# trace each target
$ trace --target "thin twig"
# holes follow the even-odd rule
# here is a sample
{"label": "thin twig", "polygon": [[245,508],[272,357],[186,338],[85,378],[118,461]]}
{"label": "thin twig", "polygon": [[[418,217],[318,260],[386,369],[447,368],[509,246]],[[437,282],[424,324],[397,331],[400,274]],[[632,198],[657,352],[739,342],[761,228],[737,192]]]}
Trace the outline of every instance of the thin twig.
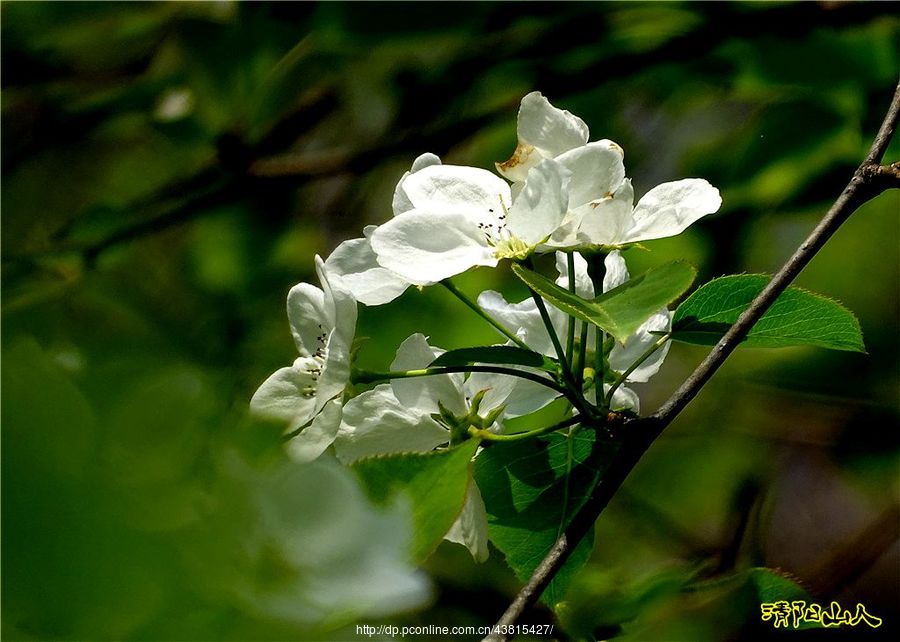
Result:
{"label": "thin twig", "polygon": [[575,369],[576,383],[583,388],[584,378],[584,373],[586,360],[589,326],[588,321],[582,321],[579,333],[579,346]]}
{"label": "thin twig", "polygon": [[[575,333],[575,318],[568,314],[567,325],[567,334],[566,355],[570,363],[575,363],[575,357],[573,354]],[[567,261],[568,288],[573,295],[576,294],[575,266],[574,257],[574,253],[569,253],[566,255]],[[575,375],[577,382],[578,374],[576,370]]]}
{"label": "thin twig", "polygon": [[549,388],[563,395],[567,395],[571,393],[548,376],[544,376],[530,371],[491,365],[455,365],[449,366],[430,367],[401,371],[378,372],[362,370],[353,371],[352,377],[353,383],[372,383],[394,379],[412,378],[460,373],[482,372],[506,375],[521,378]]}
{"label": "thin twig", "polygon": [[463,303],[502,334],[521,348],[527,350],[531,349],[525,342],[487,313],[477,302],[473,301],[453,284],[449,278],[439,282],[443,286]]}
{"label": "thin twig", "polygon": [[586,417],[596,417],[597,413],[584,399],[580,387],[576,382],[564,350],[555,331],[551,318],[542,298],[539,294],[529,287],[530,292],[546,328],[559,360],[562,380],[565,387],[570,393],[566,396],[577,410]]}
{"label": "thin twig", "polygon": [[487,429],[480,429],[470,426],[468,429],[468,434],[473,437],[487,441],[502,442],[518,441],[532,438],[569,427],[582,421],[582,417],[578,414],[556,423],[537,429],[529,431],[516,433],[494,433]]}
{"label": "thin twig", "polygon": [[[539,565],[494,627],[496,631],[511,630],[524,611],[535,602],[601,513],[636,464],[653,442],[695,396],[766,311],[837,230],[858,207],[887,189],[898,186],[896,179],[884,180],[883,175],[895,176],[895,165],[884,166],[880,164],[900,117],[900,84],[898,84],[892,102],[868,154],[834,204],[819,224],[760,293],[687,380],[654,415],[629,422],[621,431],[623,441],[609,468],[591,496]],[[513,636],[507,633],[495,633],[484,638],[484,642],[505,642]]]}

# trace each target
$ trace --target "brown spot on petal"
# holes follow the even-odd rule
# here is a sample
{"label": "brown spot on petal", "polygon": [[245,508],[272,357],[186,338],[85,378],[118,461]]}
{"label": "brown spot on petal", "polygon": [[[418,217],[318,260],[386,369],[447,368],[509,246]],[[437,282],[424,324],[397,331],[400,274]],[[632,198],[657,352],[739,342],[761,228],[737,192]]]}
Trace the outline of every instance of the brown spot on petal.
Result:
{"label": "brown spot on petal", "polygon": [[622,147],[616,143],[612,141],[609,141],[609,147],[614,150],[618,152],[624,157],[624,151]]}
{"label": "brown spot on petal", "polygon": [[531,145],[519,143],[516,148],[512,156],[507,160],[502,163],[497,163],[496,165],[498,170],[502,172],[511,170],[516,167],[525,163],[530,155],[534,151],[534,147]]}
{"label": "brown spot on petal", "polygon": [[589,203],[590,207],[593,209],[595,209],[602,203],[613,198],[613,194],[611,192],[607,192],[602,198],[596,200]]}

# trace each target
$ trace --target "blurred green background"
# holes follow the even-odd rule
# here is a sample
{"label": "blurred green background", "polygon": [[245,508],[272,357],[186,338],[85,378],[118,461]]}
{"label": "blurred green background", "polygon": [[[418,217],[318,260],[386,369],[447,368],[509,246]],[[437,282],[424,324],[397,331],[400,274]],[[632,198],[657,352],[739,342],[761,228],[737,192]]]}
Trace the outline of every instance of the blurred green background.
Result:
{"label": "blurred green background", "polygon": [[[2,625],[6,639],[359,639],[352,627],[329,631],[266,607],[262,588],[281,563],[248,552],[248,528],[277,543],[293,526],[264,521],[267,471],[285,465],[277,428],[246,417],[248,399],[265,376],[295,357],[283,301],[293,283],[315,280],[312,257],[390,217],[391,190],[416,155],[430,150],[450,162],[490,168],[514,149],[517,101],[534,89],[585,119],[593,136],[621,143],[638,196],[661,182],[697,175],[722,190],[723,209],[677,238],[652,242],[626,255],[633,273],[678,256],[698,264],[702,277],[776,270],[833,201],[865,154],[897,82],[899,21],[890,3],[23,3],[2,4]],[[860,316],[868,355],[806,349],[739,352],[653,448],[599,522],[594,557],[575,587],[556,637],[649,640],[762,639],[772,627],[759,624],[758,598],[739,580],[683,591],[684,577],[723,578],[754,566],[779,567],[822,601],[861,602],[886,624],[813,634],[828,639],[889,637],[898,633],[898,342],[900,246],[897,191],[861,207],[799,278],[798,284],[840,300]],[[488,563],[476,566],[463,548],[445,543],[425,567],[435,589],[426,606],[378,621],[404,624],[487,625],[495,620],[519,585],[495,551]],[[495,341],[494,334],[441,289],[408,292],[391,306],[359,310],[363,366],[383,368],[402,339],[419,330],[444,349]],[[704,349],[675,345],[660,376],[639,388],[645,412],[659,405],[702,357]],[[522,293],[501,269],[468,273],[458,283],[473,295],[488,287]],[[299,502],[295,520],[328,522],[327,510]],[[529,621],[552,621],[539,609]]]}

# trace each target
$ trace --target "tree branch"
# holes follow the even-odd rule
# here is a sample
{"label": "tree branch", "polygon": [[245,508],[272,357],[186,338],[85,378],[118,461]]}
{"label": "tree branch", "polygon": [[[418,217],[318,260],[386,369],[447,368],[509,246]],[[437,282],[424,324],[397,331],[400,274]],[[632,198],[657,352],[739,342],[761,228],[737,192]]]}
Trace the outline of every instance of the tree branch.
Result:
{"label": "tree branch", "polygon": [[866,159],[858,168],[842,193],[810,235],[787,261],[690,376],[654,416],[665,428],[695,396],[749,332],[754,325],[838,229],[860,205],[884,191],[888,186],[881,176],[879,163],[896,128],[900,109],[900,85],[898,85],[891,105]]}
{"label": "tree branch", "polygon": [[[708,355],[682,385],[658,411],[649,417],[634,420],[618,429],[622,444],[610,467],[588,500],[536,569],[497,623],[498,627],[515,624],[524,611],[535,602],[604,509],[639,460],[654,441],[697,394],[768,309],[837,230],[858,207],[887,189],[900,186],[900,166],[896,163],[885,167],[879,164],[896,129],[900,115],[900,84],[898,84],[891,104],[867,156],[841,194],[818,225],[732,326]],[[496,633],[484,638],[484,642],[506,642],[512,635]]]}

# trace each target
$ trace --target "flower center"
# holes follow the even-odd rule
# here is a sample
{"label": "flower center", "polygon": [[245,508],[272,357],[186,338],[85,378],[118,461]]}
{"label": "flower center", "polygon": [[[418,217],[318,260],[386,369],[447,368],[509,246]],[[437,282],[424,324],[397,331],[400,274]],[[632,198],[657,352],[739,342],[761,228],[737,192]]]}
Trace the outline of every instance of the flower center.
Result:
{"label": "flower center", "polygon": [[500,207],[503,213],[498,215],[493,208],[488,209],[488,220],[477,224],[478,229],[484,234],[487,245],[494,249],[494,256],[499,259],[507,258],[516,259],[525,259],[531,252],[531,248],[528,244],[512,234],[507,225],[508,211],[502,199],[498,197]]}
{"label": "flower center", "polygon": [[531,253],[532,248],[527,243],[516,237],[510,236],[497,243],[493,246],[495,255],[498,259],[507,258],[519,260],[527,258]]}
{"label": "flower center", "polygon": [[302,370],[310,377],[310,381],[305,387],[301,388],[300,393],[304,398],[311,398],[315,396],[317,391],[317,383],[324,367],[327,356],[327,334],[324,330],[321,324],[317,324],[320,333],[316,338],[317,346],[315,351],[312,356],[304,359]]}

